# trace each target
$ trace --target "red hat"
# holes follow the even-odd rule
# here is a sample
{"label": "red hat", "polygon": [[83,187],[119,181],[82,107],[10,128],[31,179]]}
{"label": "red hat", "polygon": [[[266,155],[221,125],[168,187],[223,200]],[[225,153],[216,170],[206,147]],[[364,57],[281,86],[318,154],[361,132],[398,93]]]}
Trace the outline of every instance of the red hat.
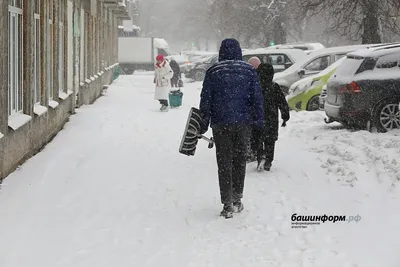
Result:
{"label": "red hat", "polygon": [[158,61],[164,61],[164,55],[160,54],[156,57],[157,62]]}

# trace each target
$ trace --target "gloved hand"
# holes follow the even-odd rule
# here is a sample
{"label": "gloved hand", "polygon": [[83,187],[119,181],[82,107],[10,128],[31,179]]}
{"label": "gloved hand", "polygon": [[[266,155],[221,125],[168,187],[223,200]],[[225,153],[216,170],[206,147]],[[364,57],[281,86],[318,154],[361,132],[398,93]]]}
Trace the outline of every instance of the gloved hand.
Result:
{"label": "gloved hand", "polygon": [[282,127],[286,127],[286,122],[288,121],[284,120],[281,126]]}
{"label": "gloved hand", "polygon": [[202,127],[200,130],[200,135],[201,135],[205,134],[208,130],[208,127]]}

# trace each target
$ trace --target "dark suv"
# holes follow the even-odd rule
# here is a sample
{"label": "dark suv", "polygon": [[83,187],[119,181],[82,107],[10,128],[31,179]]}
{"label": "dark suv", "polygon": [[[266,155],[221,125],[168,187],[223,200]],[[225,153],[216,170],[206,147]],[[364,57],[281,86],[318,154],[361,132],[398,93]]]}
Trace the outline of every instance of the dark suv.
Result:
{"label": "dark suv", "polygon": [[186,78],[193,79],[196,81],[203,81],[205,77],[206,71],[212,66],[217,63],[219,58],[217,54],[201,62],[198,62],[190,65],[186,67],[185,76]]}
{"label": "dark suv", "polygon": [[392,129],[400,129],[400,114],[399,110],[400,98],[400,44],[389,44],[360,50],[347,54],[347,58],[343,62],[337,69],[334,75],[327,84],[327,94],[324,107],[325,112],[328,117],[327,123],[335,121],[339,122],[348,127],[366,127],[369,129],[374,126],[379,132],[385,132]]}

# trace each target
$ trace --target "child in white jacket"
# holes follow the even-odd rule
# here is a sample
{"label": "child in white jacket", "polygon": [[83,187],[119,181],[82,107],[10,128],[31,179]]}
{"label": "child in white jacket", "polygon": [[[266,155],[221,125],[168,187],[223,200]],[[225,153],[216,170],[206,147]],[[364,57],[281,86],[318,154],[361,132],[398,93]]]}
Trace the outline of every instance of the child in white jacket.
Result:
{"label": "child in white jacket", "polygon": [[168,111],[169,104],[168,103],[169,95],[171,87],[170,83],[170,79],[172,78],[174,73],[170,66],[170,65],[166,60],[163,55],[159,54],[156,58],[157,64],[156,62],[155,69],[155,81],[156,85],[155,92],[155,99],[160,101],[161,106],[160,110],[163,111]]}

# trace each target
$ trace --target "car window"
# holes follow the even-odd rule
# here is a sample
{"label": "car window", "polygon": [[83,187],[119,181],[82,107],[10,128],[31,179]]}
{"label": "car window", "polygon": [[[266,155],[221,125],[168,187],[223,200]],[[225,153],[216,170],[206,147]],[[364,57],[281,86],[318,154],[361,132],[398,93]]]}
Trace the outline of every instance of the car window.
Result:
{"label": "car window", "polygon": [[293,63],[288,57],[286,54],[270,54],[269,56],[269,60],[272,65],[278,65],[293,64]]}
{"label": "car window", "polygon": [[398,66],[398,62],[400,58],[400,54],[388,54],[390,55],[386,55],[379,58],[376,63],[376,68],[383,69],[393,68]]}
{"label": "car window", "polygon": [[293,63],[286,54],[260,54],[256,55],[247,55],[243,56],[243,60],[247,62],[251,57],[258,57],[262,63],[269,63],[272,65],[278,65],[293,64]]}
{"label": "car window", "polygon": [[323,56],[315,59],[305,66],[304,69],[308,71],[321,71],[327,68],[330,64],[330,55],[326,55],[328,56]]}
{"label": "car window", "polygon": [[346,53],[342,54],[335,54],[334,57],[335,62],[340,59],[344,57],[345,55],[346,57]]}

